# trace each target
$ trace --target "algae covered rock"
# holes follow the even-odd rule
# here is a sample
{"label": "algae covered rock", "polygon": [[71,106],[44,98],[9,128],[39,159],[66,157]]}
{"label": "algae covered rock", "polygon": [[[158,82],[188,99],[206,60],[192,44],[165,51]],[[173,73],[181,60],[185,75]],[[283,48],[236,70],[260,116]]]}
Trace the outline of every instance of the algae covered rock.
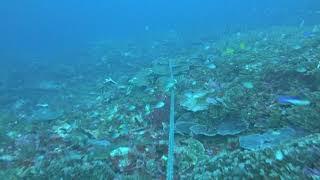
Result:
{"label": "algae covered rock", "polygon": [[250,135],[240,136],[239,140],[240,144],[241,147],[250,150],[257,150],[275,146],[279,144],[292,139],[297,138],[298,135],[294,129],[288,127],[286,128],[282,128],[278,130],[274,131],[275,130],[270,130],[262,134],[254,134]]}
{"label": "algae covered rock", "polygon": [[133,155],[132,149],[129,147],[127,147],[123,146],[125,147],[120,147],[113,150],[109,154],[113,164],[114,168],[118,169],[120,171],[124,171],[135,163],[135,160],[129,155]]}
{"label": "algae covered rock", "polygon": [[247,130],[248,126],[248,122],[247,124],[244,120],[238,119],[226,119],[228,120],[223,120],[217,127],[217,134],[222,135],[235,135],[240,133],[246,130]]}
{"label": "algae covered rock", "polygon": [[199,135],[208,136],[208,137],[217,135],[217,130],[215,128],[207,126],[208,125],[203,125],[197,124],[199,125],[195,125],[191,127],[190,128],[191,132],[195,135]]}
{"label": "algae covered rock", "polygon": [[180,121],[175,124],[175,129],[176,133],[181,134],[183,134],[190,135],[192,131],[191,130],[190,128],[196,125],[197,125],[199,124],[192,122]]}
{"label": "algae covered rock", "polygon": [[153,71],[150,69],[144,69],[140,71],[137,74],[129,80],[129,84],[130,83],[138,87],[148,87],[150,84],[150,79],[149,79],[151,74],[152,74]]}
{"label": "algae covered rock", "polygon": [[320,106],[320,93],[318,90],[317,92],[311,93],[309,98],[312,99],[312,103],[306,106],[293,106],[293,105],[286,108],[286,115],[285,117],[289,124],[293,124],[294,125],[308,130],[312,132],[319,132],[320,128],[320,120],[319,122],[320,116],[319,110]]}
{"label": "algae covered rock", "polygon": [[64,113],[63,110],[57,110],[49,108],[41,108],[32,112],[32,114],[30,118],[30,121],[37,122],[44,122],[54,120],[59,118],[64,115],[62,114]]}
{"label": "algae covered rock", "polygon": [[180,146],[176,148],[176,152],[178,156],[178,160],[176,162],[180,163],[178,164],[179,172],[183,172],[194,166],[199,162],[204,159],[208,158],[206,154],[205,153],[205,149],[202,143],[196,139],[190,138],[182,142],[186,145],[183,146]]}

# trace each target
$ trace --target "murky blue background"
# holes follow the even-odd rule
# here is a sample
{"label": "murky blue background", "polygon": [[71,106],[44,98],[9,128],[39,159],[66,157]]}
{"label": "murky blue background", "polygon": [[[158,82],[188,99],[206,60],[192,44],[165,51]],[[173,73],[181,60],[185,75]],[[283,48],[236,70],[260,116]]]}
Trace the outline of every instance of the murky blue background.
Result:
{"label": "murky blue background", "polygon": [[34,58],[45,60],[52,60],[71,61],[78,58],[83,50],[90,42],[103,39],[112,39],[118,41],[134,41],[141,42],[152,39],[171,30],[178,32],[183,38],[199,37],[217,33],[222,34],[226,32],[277,25],[299,25],[304,19],[306,24],[314,24],[320,17],[319,1],[313,0],[285,0],[281,1],[275,0],[262,1],[256,0],[239,1],[241,0],[213,1],[206,0],[198,1],[193,0],[177,1],[131,1],[127,0],[119,1],[114,0],[78,1],[74,0],[64,1],[60,0],[54,1],[45,0],[41,1],[20,1],[15,0],[2,2],[0,8],[0,20],[1,24],[0,33],[0,51],[1,61],[29,61]]}

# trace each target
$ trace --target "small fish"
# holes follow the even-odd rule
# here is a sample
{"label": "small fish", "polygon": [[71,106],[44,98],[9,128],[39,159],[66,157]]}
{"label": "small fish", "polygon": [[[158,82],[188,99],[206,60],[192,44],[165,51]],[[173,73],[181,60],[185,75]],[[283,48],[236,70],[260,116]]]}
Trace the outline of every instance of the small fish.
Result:
{"label": "small fish", "polygon": [[242,85],[247,89],[253,89],[254,87],[253,83],[251,82],[243,82]]}
{"label": "small fish", "polygon": [[164,107],[165,103],[162,101],[158,102],[154,107],[155,108],[160,108]]}
{"label": "small fish", "polygon": [[310,38],[315,36],[315,33],[313,32],[304,32],[303,35],[305,38]]}
{"label": "small fish", "polygon": [[43,104],[40,103],[35,106],[44,108],[49,106],[49,105],[45,103]]}
{"label": "small fish", "polygon": [[136,108],[136,106],[132,105],[131,104],[128,108],[129,111],[134,111]]}
{"label": "small fish", "polygon": [[281,104],[290,104],[300,106],[310,105],[308,104],[312,103],[308,100],[304,100],[299,98],[300,97],[292,96],[280,96],[277,98],[277,102]]}
{"label": "small fish", "polygon": [[216,65],[211,63],[212,64],[209,64],[206,66],[210,69],[215,69],[216,67]]}
{"label": "small fish", "polygon": [[204,50],[209,50],[211,47],[208,45],[204,47]]}
{"label": "small fish", "polygon": [[219,103],[216,98],[208,97],[206,98],[206,102],[210,104],[217,105]]}

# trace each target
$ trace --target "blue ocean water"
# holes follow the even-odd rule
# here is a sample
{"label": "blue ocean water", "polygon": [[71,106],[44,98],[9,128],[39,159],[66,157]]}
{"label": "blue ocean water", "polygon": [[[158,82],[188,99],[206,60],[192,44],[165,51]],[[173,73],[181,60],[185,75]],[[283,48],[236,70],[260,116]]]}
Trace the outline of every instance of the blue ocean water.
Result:
{"label": "blue ocean water", "polygon": [[[252,0],[245,2],[239,2],[235,0],[230,0],[226,2],[214,1],[205,1],[199,2],[188,0],[183,2],[155,1],[157,2],[142,1],[138,3],[131,1],[99,1],[95,2],[77,1],[71,1],[67,2],[61,1],[54,2],[46,1],[22,2],[18,1],[3,2],[1,9],[1,37],[2,41],[1,45],[2,53],[10,55],[17,54],[16,51],[27,54],[37,54],[51,57],[55,54],[68,53],[67,49],[76,49],[82,46],[86,46],[88,42],[101,39],[129,40],[141,39],[145,39],[158,33],[174,30],[185,36],[206,36],[206,34],[223,33],[226,31],[236,31],[242,29],[260,28],[277,25],[297,25],[304,19],[306,24],[315,24],[319,17],[317,1],[298,1],[294,2],[287,0],[279,2],[277,1],[269,1],[263,2]],[[145,32],[145,27],[149,27],[149,32]]]}
{"label": "blue ocean water", "polygon": [[[320,170],[319,136],[320,78],[320,2],[316,0],[299,0],[265,1],[252,0],[198,1],[193,0],[177,1],[131,1],[127,0],[91,1],[21,1],[14,0],[0,3],[0,175],[9,179],[201,179],[223,179],[227,178],[253,179],[257,178],[266,179],[288,178],[305,179],[319,178]],[[169,130],[174,136],[173,143],[169,143]],[[174,126],[169,123],[170,110],[173,116]],[[174,101],[169,101],[174,94]],[[168,152],[174,152],[172,157]]]}

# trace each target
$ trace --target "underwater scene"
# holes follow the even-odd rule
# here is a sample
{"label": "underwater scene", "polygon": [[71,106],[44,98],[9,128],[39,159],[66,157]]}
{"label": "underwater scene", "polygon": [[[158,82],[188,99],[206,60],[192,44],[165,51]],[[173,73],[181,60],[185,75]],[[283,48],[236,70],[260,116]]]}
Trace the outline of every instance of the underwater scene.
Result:
{"label": "underwater scene", "polygon": [[155,180],[263,179],[320,179],[320,1],[316,0],[238,0],[212,1],[208,0],[162,1],[97,0],[93,1],[60,0],[52,1],[13,1],[1,2],[0,12],[0,179],[52,180],[87,179],[110,180]]}

